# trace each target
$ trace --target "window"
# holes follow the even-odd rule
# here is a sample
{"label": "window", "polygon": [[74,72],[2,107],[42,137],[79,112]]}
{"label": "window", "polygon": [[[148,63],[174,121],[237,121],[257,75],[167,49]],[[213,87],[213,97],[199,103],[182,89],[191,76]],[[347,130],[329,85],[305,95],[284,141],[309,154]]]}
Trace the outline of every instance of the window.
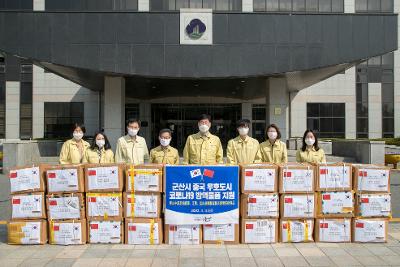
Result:
{"label": "window", "polygon": [[345,138],[345,103],[307,103],[307,128],[314,130],[319,137],[330,138]]}
{"label": "window", "polygon": [[343,13],[344,7],[344,0],[253,0],[254,10],[256,11],[279,12],[332,12]]}
{"label": "window", "polygon": [[71,128],[74,123],[84,123],[84,102],[44,102],[44,138],[66,138],[71,136]]}
{"label": "window", "polygon": [[253,104],[252,111],[252,137],[256,139],[261,143],[261,142],[265,141],[265,137],[266,117],[266,106],[263,104]]}
{"label": "window", "polygon": [[355,11],[358,12],[368,12],[375,13],[386,12],[393,13],[394,10],[393,3],[394,0],[355,0]]}
{"label": "window", "polygon": [[357,138],[368,138],[368,133],[369,129],[368,124],[368,83],[357,83],[356,88],[356,134]]}
{"label": "window", "polygon": [[21,82],[20,86],[20,138],[23,139],[31,139],[32,137],[32,82]]}

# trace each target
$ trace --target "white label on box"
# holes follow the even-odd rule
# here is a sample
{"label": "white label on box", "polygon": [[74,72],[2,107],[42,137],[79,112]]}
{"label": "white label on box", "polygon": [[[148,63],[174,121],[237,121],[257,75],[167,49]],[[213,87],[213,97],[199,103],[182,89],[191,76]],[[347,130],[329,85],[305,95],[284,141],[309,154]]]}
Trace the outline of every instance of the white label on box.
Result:
{"label": "white label on box", "polygon": [[297,217],[306,218],[313,218],[314,216],[314,204],[315,202],[314,195],[285,195],[284,198],[284,216],[282,217],[293,218]]}
{"label": "white label on box", "polygon": [[324,220],[319,220],[319,241],[324,242],[350,242],[351,240],[351,219],[335,220],[326,219]]}
{"label": "white label on box", "polygon": [[109,189],[119,189],[119,173],[118,166],[113,166],[109,167],[106,167],[88,168],[87,172],[88,186],[88,190]]}
{"label": "white label on box", "polygon": [[[135,167],[134,172],[135,172],[134,177],[135,177],[134,182],[134,191],[142,191],[147,192],[147,191],[151,192],[151,191],[155,192],[159,191],[160,187],[159,180],[160,170],[156,169],[136,169]],[[128,176],[127,191],[131,191],[132,189],[132,182],[131,175],[129,169],[128,170]]]}
{"label": "white label on box", "polygon": [[[21,227],[22,236],[20,239],[21,244],[28,244],[26,245],[33,244],[40,244],[41,238],[41,222],[25,222],[25,225]],[[11,227],[13,227],[13,223],[11,221]],[[20,221],[15,224],[20,225]],[[15,230],[19,232],[19,228]]]}
{"label": "white label on box", "polygon": [[121,222],[119,221],[91,221],[89,224],[89,229],[90,243],[121,243]]}
{"label": "white label on box", "polygon": [[281,234],[283,243],[284,242],[296,242],[313,241],[313,220],[308,220],[304,221],[283,221],[282,224]]}
{"label": "white label on box", "polygon": [[82,226],[80,222],[78,223],[68,222],[64,222],[62,223],[53,223],[52,236],[53,240],[51,241],[55,244],[61,245],[65,245],[82,244]]}
{"label": "white label on box", "polygon": [[259,219],[261,220],[253,221],[245,221],[244,231],[245,231],[244,235],[245,243],[273,243],[277,241],[275,236],[276,230],[277,225],[275,220],[269,220]]}
{"label": "white label on box", "polygon": [[362,194],[358,196],[360,197],[359,201],[359,206],[360,212],[359,216],[368,217],[387,217],[391,215],[391,195],[389,194],[377,194],[379,195],[373,194],[374,195],[366,194]]}
{"label": "white label on box", "polygon": [[310,192],[314,191],[313,185],[314,179],[313,170],[311,169],[283,169],[282,184],[283,182],[282,186],[283,192]]}
{"label": "white label on box", "polygon": [[263,195],[249,194],[248,199],[247,215],[250,217],[278,217],[279,215],[279,204],[278,198],[279,200],[278,194],[268,195]]}
{"label": "white label on box", "polygon": [[154,218],[158,217],[157,211],[158,209],[157,196],[155,195],[141,195],[135,194],[133,199],[131,194],[127,194],[127,204],[125,212],[126,212],[126,217],[128,217],[132,216],[132,202],[134,199],[134,206],[133,204],[134,213],[134,217]]}
{"label": "white label on box", "polygon": [[152,227],[152,232],[151,229],[151,223],[128,223],[128,230],[127,228],[128,234],[128,244],[146,245],[151,244],[160,244],[159,235],[158,223],[154,223]]}
{"label": "white label on box", "polygon": [[356,219],[354,225],[355,229],[354,230],[354,241],[357,242],[385,242],[386,240],[386,221],[382,220],[382,221],[362,219]]}
{"label": "white label on box", "polygon": [[43,199],[42,195],[38,194],[39,195],[16,195],[12,196],[12,218],[38,218],[42,217],[42,205]]}
{"label": "white label on box", "polygon": [[275,184],[276,180],[275,175],[275,169],[246,169],[245,171],[244,184],[244,190],[249,191],[260,191],[271,192],[275,191]]}
{"label": "white label on box", "polygon": [[88,193],[88,215],[91,216],[119,216],[119,210],[120,206],[122,206],[117,196],[92,196]]}
{"label": "white label on box", "polygon": [[235,224],[205,224],[203,228],[203,233],[205,242],[206,241],[234,241],[235,239]]}
{"label": "white label on box", "polygon": [[352,186],[350,185],[351,179],[351,170],[350,166],[324,166],[320,165],[319,170],[320,168],[319,179],[319,187],[323,189],[328,190],[344,188],[348,189]]}
{"label": "white label on box", "polygon": [[322,201],[322,205],[321,209],[323,214],[351,214],[353,211],[354,202],[353,199],[353,193],[348,191],[349,192],[325,192],[321,194]]}
{"label": "white label on box", "polygon": [[359,169],[358,182],[357,190],[362,191],[378,191],[385,192],[389,190],[389,170],[385,169]]}
{"label": "white label on box", "polygon": [[169,225],[169,244],[183,245],[188,244],[200,244],[200,226],[198,225]]}
{"label": "white label on box", "polygon": [[79,197],[75,196],[67,196],[65,197],[49,197],[48,200],[49,215],[49,219],[57,220],[58,219],[78,219],[81,217],[80,214],[80,202]]}
{"label": "white label on box", "polygon": [[11,193],[20,191],[29,190],[36,190],[40,189],[40,176],[39,167],[34,167],[30,168],[15,170],[10,171],[9,175],[10,181],[10,189]]}
{"label": "white label on box", "polygon": [[63,169],[61,170],[48,170],[47,173],[48,188],[48,192],[66,192],[75,191],[79,190],[78,181],[78,173],[77,169]]}

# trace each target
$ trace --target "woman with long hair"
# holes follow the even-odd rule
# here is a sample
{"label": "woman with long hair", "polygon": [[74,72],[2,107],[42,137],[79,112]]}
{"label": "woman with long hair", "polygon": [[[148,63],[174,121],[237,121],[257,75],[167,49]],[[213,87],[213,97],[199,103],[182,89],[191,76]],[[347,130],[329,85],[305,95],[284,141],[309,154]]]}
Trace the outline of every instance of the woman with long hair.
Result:
{"label": "woman with long hair", "polygon": [[60,153],[59,160],[60,164],[77,164],[82,163],[82,161],[86,151],[90,146],[90,145],[87,141],[83,140],[84,135],[86,130],[84,125],[79,123],[74,123],[72,129],[72,134],[73,138],[64,142]]}
{"label": "woman with long hair", "polygon": [[287,151],[286,144],[280,140],[281,136],[281,133],[279,129],[275,124],[270,124],[266,129],[266,134],[267,140],[260,144],[259,148],[257,153],[255,162],[265,162],[278,163],[276,164],[283,163],[287,163],[288,160],[287,155]]}
{"label": "woman with long hair", "polygon": [[318,139],[313,130],[309,129],[307,130],[306,130],[303,136],[301,149],[298,150],[296,154],[296,160],[297,162],[318,163],[322,163],[326,162],[325,154],[323,150],[323,149],[318,146]]}
{"label": "woman with long hair", "polygon": [[106,135],[102,132],[99,132],[95,133],[94,138],[91,145],[89,149],[86,150],[83,161],[85,163],[114,163],[114,154],[111,148],[110,142],[109,141]]}

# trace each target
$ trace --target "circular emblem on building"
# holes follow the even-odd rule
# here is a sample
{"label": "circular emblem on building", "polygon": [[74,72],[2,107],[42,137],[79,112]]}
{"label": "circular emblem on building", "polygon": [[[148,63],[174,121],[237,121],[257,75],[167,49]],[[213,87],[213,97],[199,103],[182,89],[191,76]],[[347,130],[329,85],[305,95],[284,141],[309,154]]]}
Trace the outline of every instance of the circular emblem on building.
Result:
{"label": "circular emblem on building", "polygon": [[201,38],[204,33],[206,30],[206,25],[199,19],[192,19],[188,25],[186,27],[186,34],[190,37],[188,38],[196,40],[200,38]]}

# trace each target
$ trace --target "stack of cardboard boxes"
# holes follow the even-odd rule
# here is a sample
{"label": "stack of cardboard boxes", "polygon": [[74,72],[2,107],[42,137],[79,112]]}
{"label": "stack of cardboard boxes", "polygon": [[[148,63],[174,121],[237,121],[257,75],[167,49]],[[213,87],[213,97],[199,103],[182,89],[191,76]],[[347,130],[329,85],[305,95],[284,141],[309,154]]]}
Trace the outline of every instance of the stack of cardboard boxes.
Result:
{"label": "stack of cardboard boxes", "polygon": [[278,166],[273,164],[249,164],[241,166],[241,213],[241,243],[274,243],[278,241],[278,230],[279,226],[278,222],[279,214],[278,174]]}
{"label": "stack of cardboard boxes", "polygon": [[150,164],[148,165],[139,165],[135,166],[129,165],[126,168],[126,183],[124,197],[125,237],[125,243],[130,244],[147,245],[162,244],[163,240],[163,226],[161,216],[161,207],[162,199],[161,194],[163,190],[163,165]]}
{"label": "stack of cardboard boxes", "polygon": [[95,164],[86,164],[85,169],[86,197],[86,211],[88,223],[88,243],[112,243],[114,244],[123,243],[124,239],[123,208],[123,204],[122,193],[123,189],[124,165],[114,164],[105,164],[101,165]]}
{"label": "stack of cardboard boxes", "polygon": [[361,165],[355,164],[353,166],[354,188],[356,195],[356,217],[353,222],[353,242],[387,242],[388,220],[391,216],[390,174],[390,168],[381,166],[371,165]]}
{"label": "stack of cardboard boxes", "polygon": [[49,243],[60,245],[72,245],[85,244],[87,237],[86,222],[85,201],[84,170],[82,165],[61,165],[59,166],[52,166],[47,168],[46,173],[47,188],[46,205],[48,217],[49,229]]}
{"label": "stack of cardboard boxes", "polygon": [[11,216],[12,220],[8,224],[8,242],[11,244],[43,244],[47,243],[47,227],[45,203],[45,194],[44,165],[35,166],[16,168],[10,171],[9,175],[10,181],[10,185],[12,212]]}

